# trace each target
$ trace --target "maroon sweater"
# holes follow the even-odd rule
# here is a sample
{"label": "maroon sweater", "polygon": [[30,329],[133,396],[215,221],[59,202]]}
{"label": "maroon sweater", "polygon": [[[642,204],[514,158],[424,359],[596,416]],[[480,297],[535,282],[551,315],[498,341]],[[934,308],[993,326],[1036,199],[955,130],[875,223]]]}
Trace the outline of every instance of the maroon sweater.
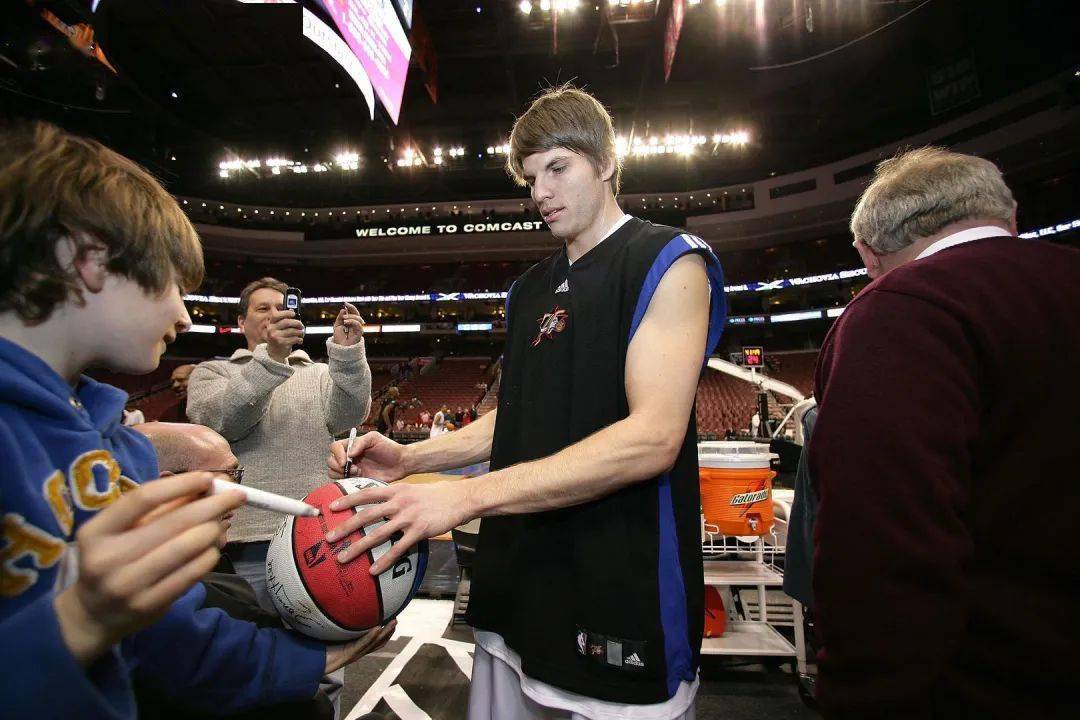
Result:
{"label": "maroon sweater", "polygon": [[820,409],[810,448],[810,471],[820,495],[813,576],[815,610],[820,636],[818,699],[829,716],[881,716],[1039,717],[1038,710],[1058,710],[1080,703],[1080,575],[1075,552],[1080,509],[1080,426],[1077,407],[1080,366],[1080,251],[1037,241],[990,237],[950,248],[904,266],[873,282],[855,298],[827,336],[818,361],[815,386]]}

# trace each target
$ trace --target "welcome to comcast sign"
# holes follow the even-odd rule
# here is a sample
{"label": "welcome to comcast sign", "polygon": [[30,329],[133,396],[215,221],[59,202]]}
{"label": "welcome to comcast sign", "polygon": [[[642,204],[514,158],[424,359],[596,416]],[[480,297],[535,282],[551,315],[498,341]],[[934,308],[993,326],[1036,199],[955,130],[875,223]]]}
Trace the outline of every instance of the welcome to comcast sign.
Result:
{"label": "welcome to comcast sign", "polygon": [[501,222],[492,221],[484,222],[466,223],[462,225],[452,224],[420,225],[406,225],[376,228],[355,228],[356,237],[418,236],[468,233],[504,232],[523,231],[538,231],[544,229],[544,224],[540,221],[518,221],[514,222],[506,221]]}

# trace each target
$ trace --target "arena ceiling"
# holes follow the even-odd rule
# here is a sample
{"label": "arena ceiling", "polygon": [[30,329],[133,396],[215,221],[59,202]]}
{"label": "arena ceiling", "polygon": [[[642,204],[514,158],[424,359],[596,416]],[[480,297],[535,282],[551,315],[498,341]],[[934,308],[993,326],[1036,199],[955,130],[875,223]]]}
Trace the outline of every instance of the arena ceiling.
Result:
{"label": "arena ceiling", "polygon": [[[619,132],[641,135],[746,129],[750,143],[684,158],[654,158],[629,163],[624,191],[679,190],[741,182],[830,162],[925,129],[1070,68],[1078,60],[1071,22],[1060,16],[1062,2],[968,0],[689,0],[669,80],[664,78],[664,33],[673,0],[654,0],[654,11],[635,22],[613,22],[605,0],[583,3],[581,10],[560,16],[557,31],[547,16],[522,14],[517,0],[416,0],[415,15],[427,28],[438,66],[434,100],[424,82],[432,79],[414,63],[409,72],[400,119],[396,126],[381,109],[371,121],[366,103],[338,65],[298,33],[299,6],[246,4],[229,0],[103,0],[94,15],[89,0],[7,3],[0,75],[5,117],[45,117],[101,139],[152,168],[178,194],[232,201],[301,206],[520,196],[485,148],[502,142],[515,116],[542,87],[570,80],[589,89],[613,111]],[[345,147],[361,154],[360,170],[346,178],[309,176],[224,182],[217,166],[224,157],[329,157]],[[75,52],[38,15],[44,7],[67,23],[90,21],[118,76]],[[396,153],[411,143],[467,147],[465,158],[450,168],[395,168]]]}

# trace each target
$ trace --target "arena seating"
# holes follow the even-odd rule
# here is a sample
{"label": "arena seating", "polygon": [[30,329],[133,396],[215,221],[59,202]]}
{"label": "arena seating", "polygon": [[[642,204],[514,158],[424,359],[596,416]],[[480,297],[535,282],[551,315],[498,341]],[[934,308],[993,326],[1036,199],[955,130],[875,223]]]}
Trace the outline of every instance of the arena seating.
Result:
{"label": "arena seating", "polygon": [[755,409],[756,396],[753,388],[749,383],[710,369],[706,369],[699,384],[697,396],[697,428],[699,433],[715,433],[722,436],[729,428],[737,432],[745,432],[749,427],[751,417]]}
{"label": "arena seating", "polygon": [[[716,371],[706,370],[699,385],[697,396],[697,425],[699,433],[713,433],[722,436],[729,428],[737,432],[747,430],[756,408],[756,395],[753,388],[749,383]],[[792,385],[808,396],[813,392],[813,372],[817,356],[817,350],[786,353],[766,353],[767,374]],[[770,396],[770,418],[782,419],[781,408],[773,402],[788,404],[792,401],[788,398]]]}
{"label": "arena seating", "polygon": [[[498,401],[498,374],[493,372],[489,358],[445,358],[426,373],[415,372],[404,382],[398,380],[401,363],[410,362],[416,368],[432,361],[428,358],[387,357],[368,359],[372,369],[372,409],[364,425],[374,426],[383,395],[389,386],[397,384],[402,403],[418,397],[422,404],[397,415],[407,424],[418,423],[419,413],[425,409],[434,414],[443,403],[455,411],[459,405],[467,409],[475,403],[480,414],[494,410]],[[722,436],[729,428],[737,432],[745,431],[755,410],[756,396],[750,383],[707,369],[703,374],[697,393],[697,425],[699,433],[712,433]],[[179,365],[199,359],[163,359],[159,368],[146,376],[131,376],[99,371],[91,373],[94,378],[120,387],[137,398],[128,408],[142,410],[147,420],[154,420],[176,401],[169,385],[170,372]],[[813,393],[813,374],[818,351],[766,353],[767,374],[792,385],[808,396]],[[771,416],[782,417],[781,404],[788,404],[791,400],[781,397],[770,397]],[[491,386],[486,392],[479,383],[486,383]]]}
{"label": "arena seating", "polygon": [[[444,358],[426,372],[414,372],[411,378],[398,385],[401,402],[407,402],[416,396],[421,402],[420,407],[412,408],[396,416],[407,424],[418,423],[419,413],[426,409],[433,415],[444,404],[454,411],[460,406],[466,409],[479,402],[485,393],[477,384],[488,381],[486,372],[491,362],[489,358]],[[374,402],[372,416],[368,419],[374,424],[374,415],[378,410],[379,402]]]}
{"label": "arena seating", "polygon": [[766,354],[766,363],[769,369],[768,374],[799,389],[804,395],[809,396],[813,394],[814,378],[814,371],[818,354],[817,350],[805,351]]}

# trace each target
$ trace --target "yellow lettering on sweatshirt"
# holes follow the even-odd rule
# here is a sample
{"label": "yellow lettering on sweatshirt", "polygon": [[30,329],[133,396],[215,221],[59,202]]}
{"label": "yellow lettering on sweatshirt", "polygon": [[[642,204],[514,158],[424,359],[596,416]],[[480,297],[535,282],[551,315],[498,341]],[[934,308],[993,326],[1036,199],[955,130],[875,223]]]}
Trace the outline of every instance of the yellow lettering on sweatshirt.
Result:
{"label": "yellow lettering on sweatshirt", "polygon": [[[0,549],[0,596],[13,597],[23,592],[37,581],[38,575],[37,570],[51,567],[60,559],[66,547],[66,543],[62,540],[54,537],[27,522],[20,514],[8,513],[3,516],[0,526],[0,536],[3,540],[3,545]],[[34,567],[20,567],[15,563],[23,557],[29,557]]]}

